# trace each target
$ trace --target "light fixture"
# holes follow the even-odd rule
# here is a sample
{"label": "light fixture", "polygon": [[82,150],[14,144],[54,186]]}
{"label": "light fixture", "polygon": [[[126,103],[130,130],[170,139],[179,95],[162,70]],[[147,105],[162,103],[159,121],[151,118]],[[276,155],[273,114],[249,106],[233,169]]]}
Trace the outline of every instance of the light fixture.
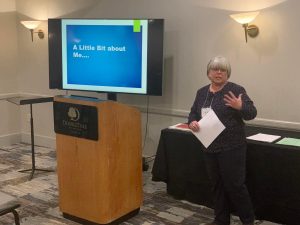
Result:
{"label": "light fixture", "polygon": [[33,34],[36,33],[37,33],[39,38],[42,39],[44,38],[44,32],[41,30],[36,31],[38,32],[34,32],[34,28],[35,30],[39,25],[42,22],[40,21],[21,21],[21,24],[25,27],[29,29],[31,33],[31,39],[33,43]]}
{"label": "light fixture", "polygon": [[245,32],[245,37],[247,43],[247,37],[248,35],[253,38],[257,36],[259,32],[259,30],[257,26],[255,25],[249,25],[249,23],[253,21],[259,13],[260,12],[256,11],[254,12],[250,12],[235,14],[230,15],[230,17],[234,19],[237,22],[241,24],[244,28]]}

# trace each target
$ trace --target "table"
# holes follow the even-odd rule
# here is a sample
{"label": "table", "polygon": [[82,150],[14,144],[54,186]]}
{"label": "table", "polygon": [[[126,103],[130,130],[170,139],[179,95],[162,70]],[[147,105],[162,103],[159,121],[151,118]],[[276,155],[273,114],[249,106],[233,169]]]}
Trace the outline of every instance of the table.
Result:
{"label": "table", "polygon": [[[255,210],[256,218],[273,222],[293,225],[300,224],[300,147],[288,146],[270,143],[247,140],[247,167],[246,182]],[[162,181],[167,183],[167,192],[176,198],[183,199],[212,208],[212,199],[211,188],[205,166],[200,142],[190,132],[171,129],[162,130],[157,152],[152,171],[152,179],[155,181]],[[247,136],[260,133],[279,135],[285,137],[300,138],[300,132],[261,127],[256,127],[246,126],[246,132]]]}
{"label": "table", "polygon": [[53,102],[53,97],[33,96],[18,96],[16,97],[11,97],[6,99],[7,101],[17,105],[30,105],[30,118],[31,138],[31,148],[32,168],[19,171],[20,172],[26,172],[30,171],[31,173],[29,179],[30,180],[32,179],[35,171],[53,172],[53,170],[36,168],[35,161],[35,155],[34,136],[34,131],[33,114],[32,105],[35,104],[40,103]]}

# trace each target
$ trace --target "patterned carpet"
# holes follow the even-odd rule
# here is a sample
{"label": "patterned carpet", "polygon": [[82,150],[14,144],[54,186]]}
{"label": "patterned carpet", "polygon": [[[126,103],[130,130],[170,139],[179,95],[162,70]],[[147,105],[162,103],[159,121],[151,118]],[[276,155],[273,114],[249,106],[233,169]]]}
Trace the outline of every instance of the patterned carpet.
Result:
{"label": "patterned carpet", "polygon": [[[77,223],[64,218],[58,207],[58,198],[57,177],[56,172],[44,172],[36,171],[32,180],[28,180],[30,174],[17,172],[20,170],[31,168],[31,145],[21,143],[6,147],[0,147],[0,190],[18,198],[21,203],[21,207],[17,209],[21,220],[21,225],[76,225]],[[213,211],[203,206],[197,205],[184,201],[179,201],[166,194],[166,187],[164,183],[156,182],[151,182],[150,168],[148,172],[144,172],[144,201],[139,214],[120,224],[135,225],[173,225],[178,224],[199,225],[211,221],[213,217]],[[46,168],[55,170],[56,166],[55,154],[55,150],[46,147],[36,146],[36,168]],[[14,224],[13,215],[10,213],[0,217],[0,225],[5,225]],[[265,225],[275,224],[264,221],[256,221],[256,224]],[[233,217],[232,224],[236,225],[240,224],[237,218]]]}

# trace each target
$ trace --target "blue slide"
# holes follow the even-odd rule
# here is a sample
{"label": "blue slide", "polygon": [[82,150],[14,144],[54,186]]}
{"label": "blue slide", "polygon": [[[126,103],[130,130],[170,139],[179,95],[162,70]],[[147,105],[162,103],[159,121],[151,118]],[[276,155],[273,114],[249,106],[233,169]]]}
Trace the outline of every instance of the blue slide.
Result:
{"label": "blue slide", "polygon": [[67,25],[66,33],[67,43],[67,69],[68,73],[67,84],[82,85],[111,86],[120,87],[140,88],[142,85],[142,36],[143,26],[137,33],[133,26],[127,25],[105,25],[101,26],[97,25]]}

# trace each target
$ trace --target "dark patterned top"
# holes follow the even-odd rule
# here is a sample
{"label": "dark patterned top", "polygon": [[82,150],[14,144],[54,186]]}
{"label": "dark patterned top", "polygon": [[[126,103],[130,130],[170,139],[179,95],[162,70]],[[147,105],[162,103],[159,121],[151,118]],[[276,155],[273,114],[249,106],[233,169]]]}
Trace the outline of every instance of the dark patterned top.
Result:
{"label": "dark patterned top", "polygon": [[[256,118],[257,112],[252,100],[247,96],[245,89],[241,86],[231,82],[227,82],[223,88],[219,91],[215,93],[209,91],[210,84],[201,88],[197,92],[196,97],[190,112],[188,119],[188,124],[195,120],[198,121],[201,119],[201,108],[211,107],[214,111],[220,120],[224,125],[226,127],[218,137],[211,144],[206,150],[203,145],[203,149],[207,152],[218,152],[232,149],[246,144],[246,140],[244,128],[244,120],[250,120]],[[242,93],[242,106],[241,110],[237,110],[225,105],[224,96],[231,90],[237,98]],[[201,123],[200,128],[201,130]]]}

